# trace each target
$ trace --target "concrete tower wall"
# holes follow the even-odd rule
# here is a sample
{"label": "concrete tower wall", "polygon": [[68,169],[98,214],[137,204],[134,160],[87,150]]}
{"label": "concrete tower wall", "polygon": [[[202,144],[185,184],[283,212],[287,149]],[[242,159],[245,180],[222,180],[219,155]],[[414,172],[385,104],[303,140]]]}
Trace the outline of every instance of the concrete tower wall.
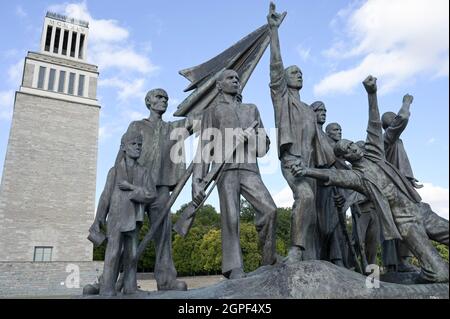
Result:
{"label": "concrete tower wall", "polygon": [[25,60],[23,78],[20,88],[16,93],[12,123],[0,189],[0,262],[92,261],[92,244],[87,240],[88,230],[94,218],[99,113],[100,107],[96,98],[98,71],[97,66],[86,63],[88,23],[49,13],[45,18],[40,53],[29,52]]}
{"label": "concrete tower wall", "polygon": [[13,119],[5,163],[0,201],[0,261],[32,261],[34,256],[34,247],[53,247],[51,261],[92,261],[92,246],[86,238],[94,217],[98,125],[99,111],[97,107],[23,93],[17,91]]}

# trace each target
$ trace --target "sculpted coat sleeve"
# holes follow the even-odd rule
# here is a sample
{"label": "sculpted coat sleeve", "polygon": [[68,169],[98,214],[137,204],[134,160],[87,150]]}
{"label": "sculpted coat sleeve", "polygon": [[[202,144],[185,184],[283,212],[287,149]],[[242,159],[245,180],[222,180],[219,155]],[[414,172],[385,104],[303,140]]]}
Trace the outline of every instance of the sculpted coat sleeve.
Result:
{"label": "sculpted coat sleeve", "polygon": [[149,203],[156,199],[156,189],[154,183],[148,170],[145,170],[143,181],[143,186],[135,185],[135,190],[131,191],[129,195],[130,200],[131,200],[138,203]]}
{"label": "sculpted coat sleeve", "polygon": [[351,189],[364,194],[365,192],[364,188],[363,183],[359,175],[353,171],[349,170],[331,169],[320,169],[308,168],[306,172],[305,176],[314,178],[323,181],[325,186],[336,186]]}
{"label": "sculpted coat sleeve", "polygon": [[365,145],[367,152],[380,158],[384,159],[385,155],[384,150],[384,142],[382,129],[382,125],[379,112],[376,93],[368,94],[369,106],[369,118],[368,122],[366,143]]}
{"label": "sculpted coat sleeve", "polygon": [[96,220],[104,224],[109,211],[111,201],[111,197],[113,192],[115,180],[115,169],[114,167],[109,170],[107,177],[106,183],[103,191],[100,197],[97,209]]}
{"label": "sculpted coat sleeve", "polygon": [[282,61],[280,45],[278,33],[278,28],[270,28],[270,86],[272,103],[274,108],[275,126],[278,130],[278,136],[277,141],[278,153],[280,160],[292,141],[290,131],[290,123],[285,123],[283,122],[289,119],[289,101],[288,90],[283,61]]}
{"label": "sculpted coat sleeve", "polygon": [[[259,111],[255,105],[256,119],[258,121],[258,125],[256,129],[257,134],[256,139],[256,145],[258,146],[257,151],[257,157],[262,157],[268,153],[270,146],[270,140],[264,128],[264,127]],[[265,139],[265,141],[260,141],[261,137]],[[264,132],[264,134],[260,136],[259,133],[261,133]],[[261,147],[259,147],[261,142]],[[263,143],[265,143],[264,147]]]}
{"label": "sculpted coat sleeve", "polygon": [[392,145],[393,144],[400,138],[400,136],[403,132],[407,126],[409,119],[410,114],[409,111],[405,112],[407,111],[402,112],[403,107],[394,119],[390,126],[386,128],[385,133],[385,143]]}
{"label": "sculpted coat sleeve", "polygon": [[[206,175],[209,170],[210,163],[204,157],[203,151],[205,150],[209,141],[207,140],[203,140],[203,134],[207,129],[212,127],[211,109],[207,109],[204,113],[202,117],[200,134],[196,154],[194,161],[193,169],[192,182],[194,183],[198,182]],[[207,138],[207,136],[204,137]]]}

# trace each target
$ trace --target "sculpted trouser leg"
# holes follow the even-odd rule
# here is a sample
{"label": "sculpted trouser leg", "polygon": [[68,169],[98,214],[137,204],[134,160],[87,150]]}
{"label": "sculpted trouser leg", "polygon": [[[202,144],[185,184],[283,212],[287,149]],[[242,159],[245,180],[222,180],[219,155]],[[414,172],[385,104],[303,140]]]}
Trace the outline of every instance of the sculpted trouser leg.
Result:
{"label": "sculpted trouser leg", "polygon": [[398,267],[398,271],[409,271],[413,269],[415,268],[410,269],[411,267],[410,263],[413,256],[413,254],[409,249],[405,242],[401,240],[396,240],[395,243],[396,243],[397,255],[399,259],[398,262],[399,263]]}
{"label": "sculpted trouser leg", "polygon": [[384,240],[382,243],[382,257],[383,265],[392,269],[397,267],[398,261],[396,240]]}
{"label": "sculpted trouser leg", "polygon": [[420,209],[418,205],[409,201],[404,195],[398,192],[398,195],[391,207],[395,222],[402,237],[404,242],[412,252],[418,259],[422,268],[421,274],[423,278],[429,281],[438,282],[448,281],[449,277],[449,265],[440,256],[438,252],[429,239],[424,227],[417,219],[420,215]]}
{"label": "sculpted trouser leg", "polygon": [[366,264],[370,264],[368,258],[367,259],[368,254],[367,249],[367,236],[370,223],[371,219],[370,213],[365,211],[363,213],[362,211],[360,216],[355,218],[356,222],[356,224],[357,234],[360,242],[361,248],[361,249],[365,255],[363,258],[366,258],[365,262]]}
{"label": "sculpted trouser leg", "polygon": [[[165,218],[161,225],[157,230],[154,237],[156,251],[155,270],[155,276],[158,286],[163,286],[171,282],[176,279],[177,273],[173,261],[171,247],[172,249],[171,234],[171,221],[170,216]],[[164,186],[159,186],[157,189],[157,199],[151,204],[150,211],[150,220],[152,224],[161,214],[166,213],[162,211],[170,196],[168,187]]]}
{"label": "sculpted trouser leg", "polygon": [[431,239],[447,246],[449,245],[449,221],[441,217],[434,212],[431,208],[429,204],[425,203],[420,203],[419,205],[421,213],[422,222],[429,237]]}
{"label": "sculpted trouser leg", "polygon": [[136,276],[138,259],[137,261],[137,251],[139,239],[140,224],[134,231],[127,232],[123,234],[124,238],[123,261],[124,274],[123,293],[128,294],[135,293],[137,290],[137,280]]}
{"label": "sculpted trouser leg", "polygon": [[239,268],[243,269],[243,261],[240,243],[239,232],[240,202],[240,189],[239,170],[231,170],[223,172],[220,180],[217,185],[220,204],[222,248],[222,273],[225,274],[234,269]]}
{"label": "sculpted trouser leg", "polygon": [[268,265],[273,264],[276,260],[275,251],[276,253],[276,220],[277,208],[269,192],[263,182],[260,175],[251,171],[241,170],[239,171],[240,179],[241,193],[246,200],[252,205],[256,212],[255,221],[256,230],[258,231],[259,239],[259,243],[262,250],[262,265]]}
{"label": "sculpted trouser leg", "polygon": [[103,282],[100,286],[100,295],[115,295],[116,292],[115,287],[119,272],[120,261],[123,242],[123,234],[117,231],[117,232],[112,234],[108,234],[107,241],[107,245],[105,253],[104,267],[103,274]]}
{"label": "sculpted trouser leg", "polygon": [[342,236],[338,233],[343,231],[340,225],[336,225],[335,229],[334,230],[330,235],[332,236],[331,237],[329,245],[329,259],[332,263],[340,266],[344,266],[343,257],[342,247],[341,243],[342,244],[341,240],[343,240]]}
{"label": "sculpted trouser leg", "polygon": [[418,225],[414,225],[408,229],[406,236],[404,236],[405,243],[417,258],[419,259],[422,269],[421,276],[429,281],[438,282],[444,282],[449,280],[449,266],[447,262],[445,262],[431,243],[423,227]]}
{"label": "sculpted trouser leg", "polygon": [[329,195],[330,197],[331,195],[328,187],[318,186],[316,191],[316,195],[315,199],[316,203],[317,220],[318,242],[319,244],[317,248],[318,257],[323,260],[330,260],[329,256],[330,254],[330,244],[333,239],[331,238],[333,229],[333,227],[330,223],[329,212],[327,204]]}
{"label": "sculpted trouser leg", "polygon": [[298,178],[294,177],[289,169],[282,167],[282,173],[293,192],[294,198],[294,204],[292,210],[291,233],[291,237],[292,245],[299,246],[304,250],[302,256],[302,260],[314,260],[318,258],[317,248],[318,244],[317,217],[315,203],[315,192],[316,184],[314,179],[302,177]]}
{"label": "sculpted trouser leg", "polygon": [[343,265],[342,238],[341,234],[342,230],[339,224],[339,216],[333,200],[334,191],[334,187],[317,186],[315,200],[316,204],[318,240],[317,253],[318,258],[330,261],[338,265]]}
{"label": "sculpted trouser leg", "polygon": [[368,214],[370,214],[370,220],[366,231],[365,242],[365,252],[368,264],[376,264],[377,248],[380,242],[380,226],[379,219],[374,210]]}

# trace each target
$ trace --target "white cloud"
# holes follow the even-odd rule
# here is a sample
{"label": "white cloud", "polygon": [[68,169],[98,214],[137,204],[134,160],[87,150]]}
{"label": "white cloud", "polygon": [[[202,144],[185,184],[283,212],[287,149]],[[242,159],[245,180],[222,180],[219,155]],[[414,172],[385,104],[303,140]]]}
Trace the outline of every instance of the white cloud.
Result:
{"label": "white cloud", "polygon": [[297,48],[297,52],[302,60],[305,61],[306,61],[310,58],[310,54],[311,48],[305,48],[301,45],[298,45]]}
{"label": "white cloud", "polygon": [[429,144],[434,144],[436,141],[437,140],[433,137],[431,138],[426,142]]}
{"label": "white cloud", "polygon": [[99,82],[99,86],[116,88],[120,90],[118,90],[118,96],[120,101],[125,101],[131,98],[142,99],[145,95],[145,88],[144,90],[145,79],[139,78],[129,81],[122,80],[116,77],[114,78],[101,79]]}
{"label": "white cloud", "polygon": [[[98,19],[92,16],[88,9],[87,2],[82,0],[82,2],[58,4],[49,7],[49,10],[69,16],[77,19],[84,20],[89,22],[88,51],[87,55],[88,61],[99,66],[99,69],[104,78],[99,81],[99,86],[108,87],[116,89],[116,93],[119,100],[122,103],[129,99],[137,98],[142,99],[145,94],[145,80],[142,75],[149,76],[154,75],[160,68],[153,64],[148,56],[152,44],[147,41],[140,45],[136,46],[141,49],[136,49],[130,39],[130,34],[129,30],[121,25],[119,21],[112,19]],[[107,137],[106,128],[100,133]],[[112,72],[114,72],[113,77],[108,77]]]}
{"label": "white cloud", "polygon": [[0,91],[0,120],[11,120],[12,113],[15,94],[14,90],[9,90],[7,91]]}
{"label": "white cloud", "polygon": [[88,10],[86,1],[78,3],[68,3],[49,6],[49,11],[61,12],[70,17],[89,22],[89,36],[93,41],[100,42],[119,42],[125,40],[129,37],[129,31],[118,25],[118,21],[111,19],[94,19]]}
{"label": "white cloud", "polygon": [[68,3],[50,6],[49,10],[64,14],[74,18],[84,20],[89,22],[89,39],[88,60],[99,66],[100,70],[114,69],[126,72],[134,71],[148,75],[156,71],[158,67],[154,65],[146,55],[136,51],[129,42],[129,38],[130,34],[128,30],[120,25],[118,21],[111,19],[96,19],[89,12],[86,1],[78,3]]}
{"label": "white cloud", "polygon": [[106,127],[104,126],[103,126],[99,128],[99,137],[100,139],[104,139],[105,137],[109,136],[109,132],[108,132]]}
{"label": "white cloud", "polygon": [[96,20],[90,17],[88,21],[90,22],[90,36],[92,41],[107,42],[119,42],[125,40],[129,37],[129,31],[119,26],[117,20]]}
{"label": "white cloud", "polygon": [[[394,89],[405,81],[409,81],[419,74],[426,74],[432,77],[441,76],[448,76],[449,46],[449,19],[448,12],[450,3],[446,0],[368,0],[358,7],[340,11],[331,26],[344,30],[344,34],[338,36],[333,46],[324,52],[325,57],[339,61],[351,58],[357,60],[356,65],[350,68],[338,71],[327,76],[314,86],[314,90],[317,95],[332,93],[350,93],[369,74],[376,76],[379,80],[380,93],[382,94]],[[338,21],[342,21],[343,27],[338,27]]]}
{"label": "white cloud", "polygon": [[143,56],[136,52],[131,48],[117,47],[109,45],[93,46],[94,52],[93,60],[96,60],[101,70],[112,68],[117,68],[126,71],[135,71],[143,74],[147,74],[152,73],[158,70],[158,67],[152,64],[147,57]]}
{"label": "white cloud", "polygon": [[279,207],[292,207],[293,203],[294,203],[293,194],[291,188],[287,186],[273,196],[273,198],[278,208]]}
{"label": "white cloud", "polygon": [[99,142],[102,143],[104,142],[115,134],[114,127],[108,124],[107,125],[101,126],[99,129]]}
{"label": "white cloud", "polygon": [[0,120],[10,121],[12,116],[14,100],[15,96],[15,92],[14,88],[18,88],[20,86],[20,82],[22,78],[23,69],[24,63],[24,59],[22,58],[16,63],[9,66],[7,70],[7,76],[4,81],[7,81],[7,86],[9,89],[0,92]]}
{"label": "white cloud", "polygon": [[438,186],[433,185],[432,183],[423,183],[424,187],[418,190],[418,191],[422,198],[422,201],[428,203],[435,212],[442,217],[449,219],[449,189]]}
{"label": "white cloud", "polygon": [[24,59],[20,59],[18,62],[12,65],[8,68],[8,76],[9,84],[12,86],[19,86],[22,78],[24,63]]}
{"label": "white cloud", "polygon": [[125,132],[126,128],[123,123],[110,123],[100,126],[99,131],[99,141],[102,143],[109,139],[109,138],[114,137],[114,141],[120,140],[120,134],[124,134],[122,133]]}
{"label": "white cloud", "polygon": [[148,118],[148,112],[146,113],[138,111],[129,111],[131,112],[127,112],[128,117],[130,122],[132,121],[141,120],[145,118]]}

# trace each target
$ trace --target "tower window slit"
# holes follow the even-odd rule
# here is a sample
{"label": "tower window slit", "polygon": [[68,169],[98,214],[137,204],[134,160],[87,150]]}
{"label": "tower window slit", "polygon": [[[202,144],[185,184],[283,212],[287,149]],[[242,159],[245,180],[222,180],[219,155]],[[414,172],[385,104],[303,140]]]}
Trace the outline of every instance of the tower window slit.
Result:
{"label": "tower window slit", "polygon": [[70,55],[71,57],[75,57],[76,43],[77,37],[77,33],[75,32],[73,32],[72,37],[71,46]]}
{"label": "tower window slit", "polygon": [[79,75],[78,92],[78,96],[83,96],[84,94],[85,75]]}
{"label": "tower window slit", "polygon": [[48,52],[50,52],[50,48],[51,40],[52,31],[53,27],[49,25],[48,24],[47,28],[45,44],[44,50]]}
{"label": "tower window slit", "polygon": [[68,94],[74,95],[75,76],[75,73],[70,73],[69,76],[68,90]]}
{"label": "tower window slit", "polygon": [[85,36],[84,34],[80,34],[80,38],[79,55],[79,59],[83,59],[84,58],[83,56],[84,44],[85,40]]}
{"label": "tower window slit", "polygon": [[59,48],[60,40],[61,29],[60,28],[56,28],[55,35],[55,39],[54,44],[53,53],[58,53]]}
{"label": "tower window slit", "polygon": [[54,86],[55,80],[56,70],[52,68],[51,67],[49,74],[48,89],[49,91],[53,91],[54,90]]}
{"label": "tower window slit", "polygon": [[46,67],[40,66],[38,76],[38,81],[37,86],[39,89],[43,89],[44,88],[44,84],[46,69]]}
{"label": "tower window slit", "polygon": [[60,71],[60,74],[58,86],[58,92],[60,93],[64,93],[64,89],[65,83],[66,72],[64,71]]}
{"label": "tower window slit", "polygon": [[64,32],[63,40],[62,55],[67,55],[67,51],[68,41],[69,32],[70,31],[66,30]]}

